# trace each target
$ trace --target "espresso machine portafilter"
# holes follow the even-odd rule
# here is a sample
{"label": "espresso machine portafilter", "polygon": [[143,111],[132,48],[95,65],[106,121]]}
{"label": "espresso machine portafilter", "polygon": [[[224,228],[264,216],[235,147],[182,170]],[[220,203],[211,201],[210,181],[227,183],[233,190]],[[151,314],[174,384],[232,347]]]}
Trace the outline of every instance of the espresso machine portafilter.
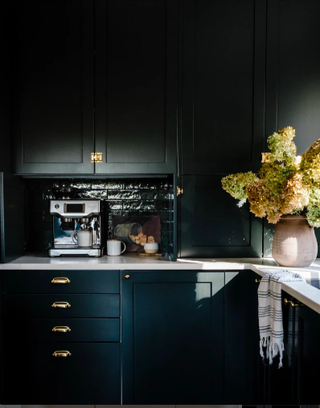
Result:
{"label": "espresso machine portafilter", "polygon": [[100,200],[50,200],[50,213],[53,217],[53,246],[49,250],[49,256],[54,257],[64,255],[84,255],[98,257],[103,255],[102,236],[102,218],[101,204]]}

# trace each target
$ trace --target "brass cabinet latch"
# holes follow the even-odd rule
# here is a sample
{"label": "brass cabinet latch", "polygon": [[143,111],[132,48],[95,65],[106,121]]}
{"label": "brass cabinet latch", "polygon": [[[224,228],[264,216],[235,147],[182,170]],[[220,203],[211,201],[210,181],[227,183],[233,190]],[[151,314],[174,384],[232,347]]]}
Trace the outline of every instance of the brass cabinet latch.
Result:
{"label": "brass cabinet latch", "polygon": [[177,196],[182,195],[184,192],[185,191],[181,188],[177,186]]}
{"label": "brass cabinet latch", "polygon": [[103,153],[99,152],[94,152],[92,153],[91,154],[91,163],[102,163],[103,159]]}

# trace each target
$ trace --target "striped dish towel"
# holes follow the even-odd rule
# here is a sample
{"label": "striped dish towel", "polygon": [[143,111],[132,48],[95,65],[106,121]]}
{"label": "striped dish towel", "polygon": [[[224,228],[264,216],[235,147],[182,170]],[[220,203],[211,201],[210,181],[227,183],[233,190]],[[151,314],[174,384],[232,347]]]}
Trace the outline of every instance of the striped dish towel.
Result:
{"label": "striped dish towel", "polygon": [[258,311],[260,342],[260,354],[263,360],[266,358],[269,360],[269,364],[272,364],[273,358],[279,354],[279,364],[278,368],[282,367],[282,361],[284,348],[283,335],[282,310],[281,293],[281,283],[299,281],[305,282],[305,279],[297,273],[287,270],[276,271],[271,269],[262,269],[264,275],[261,280],[258,289]]}

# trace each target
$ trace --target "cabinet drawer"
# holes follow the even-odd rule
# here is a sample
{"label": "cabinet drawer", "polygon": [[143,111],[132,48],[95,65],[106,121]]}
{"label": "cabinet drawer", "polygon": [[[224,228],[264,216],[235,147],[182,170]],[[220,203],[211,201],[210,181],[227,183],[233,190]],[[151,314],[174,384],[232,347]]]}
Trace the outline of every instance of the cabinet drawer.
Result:
{"label": "cabinet drawer", "polygon": [[[91,270],[5,270],[2,274],[3,293],[81,293],[119,293],[119,271]],[[58,278],[67,278],[65,279],[56,279]]]}
{"label": "cabinet drawer", "polygon": [[[4,317],[34,318],[47,317],[53,318],[80,317],[84,318],[89,317],[120,317],[120,295],[116,294],[97,294],[93,295],[81,294],[63,294],[63,295],[49,294],[45,295],[7,294],[3,296],[3,313]],[[58,306],[64,306],[62,308]],[[53,305],[58,307],[53,307]]]}
{"label": "cabinet drawer", "polygon": [[120,342],[120,320],[116,318],[114,319],[107,318],[99,319],[82,319],[74,318],[44,319],[40,318],[32,319],[26,319],[13,318],[9,319],[4,319],[4,341],[11,342],[101,342]]}
{"label": "cabinet drawer", "polygon": [[[5,359],[4,364],[4,404],[85,404],[120,404],[120,344],[112,343],[35,343],[31,345],[18,347],[14,344],[4,343],[4,350]],[[67,351],[72,354],[67,357],[54,357],[53,353],[59,350]]]}

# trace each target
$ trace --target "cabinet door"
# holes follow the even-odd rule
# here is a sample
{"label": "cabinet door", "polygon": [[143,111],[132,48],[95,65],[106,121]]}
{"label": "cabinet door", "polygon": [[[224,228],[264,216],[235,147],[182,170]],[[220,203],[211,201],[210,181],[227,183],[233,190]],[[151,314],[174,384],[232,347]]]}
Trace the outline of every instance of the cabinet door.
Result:
{"label": "cabinet door", "polygon": [[93,0],[31,0],[12,2],[11,46],[17,51],[13,54],[12,69],[13,83],[12,104],[14,155],[14,172],[18,174],[56,174],[93,173],[95,165],[90,162],[90,153],[94,151],[93,126],[93,65]]}
{"label": "cabinet door", "polygon": [[179,31],[178,4],[179,0],[96,0],[96,53],[95,76],[96,80],[95,93],[95,130],[96,152],[103,152],[103,162],[96,165],[96,173],[117,173],[121,174],[132,173],[174,173],[176,168],[177,109],[178,93],[178,35]]}
{"label": "cabinet door", "polygon": [[296,130],[296,136],[294,140],[297,146],[298,154],[302,154],[313,142],[319,138],[320,116],[319,98],[320,78],[318,74],[320,70],[320,57],[319,48],[320,26],[319,22],[320,8],[320,2],[312,0],[293,0],[289,1],[269,0],[268,7],[267,66],[266,125],[268,134],[286,126],[293,126]]}
{"label": "cabinet door", "polygon": [[254,279],[254,273],[249,270],[241,271],[226,271],[224,292],[225,296],[225,312],[224,317],[225,339],[224,343],[225,347],[225,366],[224,377],[225,397],[224,404],[236,404],[240,402],[243,404],[251,404],[259,402],[256,398],[257,385],[256,382],[256,362],[259,355],[259,334],[256,323],[257,310],[258,306],[257,301],[256,291],[258,287]]}
{"label": "cabinet door", "polygon": [[254,170],[260,161],[264,137],[264,95],[266,0],[185,0],[183,38],[183,93],[182,116],[182,174],[224,173]]}
{"label": "cabinet door", "polygon": [[303,404],[319,404],[319,392],[320,374],[318,368],[320,365],[320,352],[319,348],[320,340],[320,315],[306,306],[301,304],[297,311],[298,317],[298,358],[295,378],[298,385],[298,403]]}
{"label": "cabinet door", "polygon": [[181,257],[260,257],[262,254],[262,224],[261,220],[253,216],[249,211],[247,204],[240,208],[238,208],[236,201],[222,189],[221,182],[221,175],[200,175],[188,176],[186,175],[182,177],[182,185],[184,193],[178,198],[180,210],[180,224],[179,239],[180,245],[179,252]]}
{"label": "cabinet door", "polygon": [[223,404],[223,294],[224,272],[160,271],[133,271],[127,273],[122,271],[123,309],[123,398],[124,404]]}
{"label": "cabinet door", "polygon": [[[90,343],[31,343],[12,342],[4,344],[4,353],[5,357],[4,364],[4,399],[1,403],[10,404],[95,404],[120,404],[120,344]],[[66,357],[54,357],[53,353],[59,350],[67,351],[71,354]]]}
{"label": "cabinet door", "polygon": [[[320,70],[320,57],[319,48],[320,26],[319,22],[320,8],[320,2],[313,0],[297,0],[293,1],[269,0],[268,5],[267,45],[266,106],[266,134],[270,135],[275,131],[289,125],[296,129],[296,136],[294,140],[297,147],[297,155],[303,154],[310,145],[319,138],[320,116],[319,98],[320,78],[318,74]],[[272,239],[267,239],[264,243],[265,247],[264,252],[271,256],[271,247]],[[273,236],[273,227],[267,224],[265,236]],[[320,231],[317,227],[315,233],[320,243]]]}

